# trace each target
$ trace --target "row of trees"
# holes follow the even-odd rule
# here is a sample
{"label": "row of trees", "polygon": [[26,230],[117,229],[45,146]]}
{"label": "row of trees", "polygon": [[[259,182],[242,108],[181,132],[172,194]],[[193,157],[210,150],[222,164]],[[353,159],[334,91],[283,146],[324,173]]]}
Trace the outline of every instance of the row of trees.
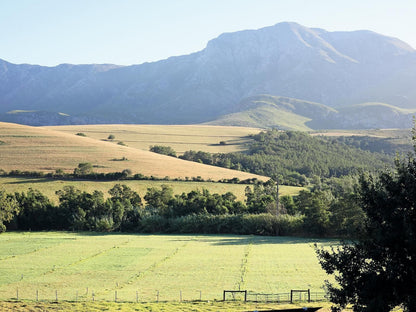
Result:
{"label": "row of trees", "polygon": [[[57,192],[60,204],[56,205],[39,191],[31,189],[26,192],[10,194],[1,193],[1,221],[10,223],[9,227],[22,230],[37,230],[118,231],[143,231],[143,223],[166,221],[191,216],[199,216],[192,219],[195,233],[201,227],[196,223],[205,221],[201,216],[225,216],[220,219],[211,219],[225,224],[237,215],[268,215],[274,218],[290,217],[283,221],[291,220],[297,224],[288,234],[299,234],[319,236],[337,235],[348,236],[354,235],[362,222],[362,212],[356,204],[353,195],[341,186],[342,192],[325,186],[313,189],[312,191],[301,191],[298,196],[277,196],[276,184],[272,181],[245,187],[245,201],[239,201],[235,195],[230,192],[223,194],[212,194],[206,189],[192,191],[180,194],[173,194],[172,188],[166,185],[149,188],[143,198],[126,185],[117,184],[108,191],[108,197],[98,190],[90,193],[76,189],[72,186],[66,186]],[[218,232],[239,233],[238,228],[233,225],[234,231],[222,225]],[[261,230],[256,229],[254,233],[246,232],[246,234],[262,233]],[[161,231],[165,230],[156,226],[154,230]],[[263,233],[276,234],[268,230]],[[332,181],[331,185],[338,184]]]}

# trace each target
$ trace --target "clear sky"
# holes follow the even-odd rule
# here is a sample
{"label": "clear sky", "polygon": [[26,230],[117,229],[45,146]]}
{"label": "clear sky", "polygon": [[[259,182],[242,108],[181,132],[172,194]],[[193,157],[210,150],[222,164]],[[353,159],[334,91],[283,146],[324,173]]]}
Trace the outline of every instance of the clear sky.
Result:
{"label": "clear sky", "polygon": [[329,31],[367,29],[386,35],[396,37],[416,48],[416,0],[0,0],[0,59],[17,64],[26,63],[53,66],[63,63],[79,64],[108,63],[123,65],[137,64],[154,61],[177,55],[189,54],[203,49],[209,41],[222,33],[248,29],[257,29],[285,21],[293,21],[308,27],[324,28]]}

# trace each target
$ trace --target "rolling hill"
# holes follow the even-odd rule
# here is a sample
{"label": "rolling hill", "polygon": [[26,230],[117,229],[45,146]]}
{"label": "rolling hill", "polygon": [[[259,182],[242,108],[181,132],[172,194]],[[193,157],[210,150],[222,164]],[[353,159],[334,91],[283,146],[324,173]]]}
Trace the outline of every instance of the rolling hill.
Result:
{"label": "rolling hill", "polygon": [[[385,36],[370,31],[330,32],[322,29],[310,28],[289,21],[261,29],[226,33],[208,42],[206,48],[198,52],[155,62],[129,66],[103,65],[78,65],[64,64],[54,67],[23,64],[19,66],[0,59],[0,120],[35,125],[108,123],[165,124],[192,124],[220,120],[220,124],[242,124],[248,119],[250,125],[289,127],[292,119],[296,128],[326,128],[341,124],[344,128],[367,127],[385,128],[392,124],[392,119],[402,127],[409,127],[408,116],[398,109],[416,109],[416,50],[398,39]],[[278,108],[268,105],[249,109],[241,104],[245,99],[263,94],[295,99],[300,102],[315,102],[330,108],[320,107],[329,113],[321,118],[310,118],[312,112]],[[389,111],[379,107],[377,111],[396,112],[390,120],[374,118],[361,103],[371,103],[391,104]],[[316,109],[316,105],[306,105],[305,108]],[[354,113],[348,110],[354,104]],[[330,107],[338,111],[332,113]],[[357,115],[362,119],[357,122]]]}
{"label": "rolling hill", "polygon": [[236,108],[236,112],[222,116],[215,120],[205,123],[212,125],[234,125],[250,127],[269,128],[275,128],[289,130],[294,130],[309,131],[315,129],[372,129],[381,127],[384,128],[411,128],[413,117],[416,113],[416,109],[405,109],[384,103],[364,103],[336,108],[334,108],[318,103],[291,98],[264,94],[243,99]]}
{"label": "rolling hill", "polygon": [[225,153],[242,151],[247,148],[246,144],[250,139],[247,135],[260,133],[258,128],[219,126],[195,125],[131,125],[119,124],[117,125],[80,125],[58,126],[50,126],[45,128],[73,134],[82,133],[89,137],[99,140],[107,139],[110,134],[115,136],[114,142],[122,141],[128,146],[148,151],[151,145],[160,145],[172,147],[179,156],[186,151],[193,150],[197,151],[201,150],[212,153]]}
{"label": "rolling hill", "polygon": [[204,179],[210,179],[217,180],[226,178],[231,179],[236,177],[242,180],[250,178],[257,178],[265,181],[269,178],[238,171],[195,163],[134,148],[120,145],[114,142],[103,141],[87,137],[46,129],[7,123],[0,123],[0,169],[6,170],[37,171],[51,172],[60,169],[71,173],[79,163],[88,162],[92,163],[96,172],[113,172],[129,169],[134,173],[140,173],[147,176],[178,178],[195,177],[199,176]]}

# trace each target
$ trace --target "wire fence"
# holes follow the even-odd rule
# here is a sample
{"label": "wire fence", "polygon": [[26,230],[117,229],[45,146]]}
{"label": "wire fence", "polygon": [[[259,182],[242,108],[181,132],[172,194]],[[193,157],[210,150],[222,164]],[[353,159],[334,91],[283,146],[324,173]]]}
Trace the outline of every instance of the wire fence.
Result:
{"label": "wire fence", "polygon": [[61,301],[76,302],[96,301],[113,302],[157,302],[162,301],[166,302],[171,301],[197,301],[220,300],[220,297],[214,299],[211,294],[204,294],[203,290],[187,291],[167,291],[161,290],[129,291],[121,289],[109,291],[96,291],[88,287],[78,291],[74,290],[44,289],[39,290],[35,289],[19,289],[19,288],[5,292],[0,291],[0,300],[31,301],[42,301],[57,302]]}
{"label": "wire fence", "polygon": [[106,294],[98,293],[91,289],[87,288],[80,291],[65,291],[56,289],[44,290],[40,291],[31,289],[31,290],[24,289],[22,290],[17,288],[13,294],[9,292],[5,294],[0,293],[0,300],[14,300],[21,301],[25,300],[32,301],[44,301],[57,302],[61,301],[78,302],[94,301],[117,302],[142,302],[195,301],[221,300],[230,301],[265,302],[266,303],[271,302],[282,303],[304,301],[327,301],[328,299],[326,292],[317,292],[301,293],[291,294],[290,292],[280,293],[259,293],[247,291],[239,291],[231,292],[222,296],[219,292],[217,297],[212,296],[212,293],[204,295],[203,290],[188,291],[184,292],[180,290],[176,292],[176,295],[162,291],[156,290],[148,290],[144,292],[136,291],[125,291],[117,290],[106,292]]}
{"label": "wire fence", "polygon": [[271,293],[267,294],[261,293],[247,292],[247,301],[256,302],[275,302],[280,303],[300,301],[327,301],[328,299],[326,292],[310,292],[310,298],[307,293],[297,293],[294,295],[289,292],[287,293],[274,293],[276,294]]}

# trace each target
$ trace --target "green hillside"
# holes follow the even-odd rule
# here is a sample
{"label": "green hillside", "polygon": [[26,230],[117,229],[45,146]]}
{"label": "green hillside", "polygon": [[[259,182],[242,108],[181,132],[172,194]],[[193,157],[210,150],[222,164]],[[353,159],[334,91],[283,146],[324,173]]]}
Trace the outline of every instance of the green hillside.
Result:
{"label": "green hillside", "polygon": [[292,98],[268,95],[258,95],[242,100],[235,109],[237,112],[223,116],[207,124],[226,125],[236,125],[248,127],[267,128],[274,128],[292,130],[308,131],[312,129],[306,124],[314,118],[327,114],[330,112],[335,112],[335,110],[326,106],[321,104]]}
{"label": "green hillside", "polygon": [[319,103],[286,97],[263,94],[244,99],[234,108],[234,112],[220,117],[208,123],[214,125],[234,125],[263,128],[272,128],[290,130],[309,131],[313,129],[364,129],[387,128],[410,128],[412,117],[416,112],[414,109],[404,109],[385,103],[370,102],[342,107],[335,109]]}

